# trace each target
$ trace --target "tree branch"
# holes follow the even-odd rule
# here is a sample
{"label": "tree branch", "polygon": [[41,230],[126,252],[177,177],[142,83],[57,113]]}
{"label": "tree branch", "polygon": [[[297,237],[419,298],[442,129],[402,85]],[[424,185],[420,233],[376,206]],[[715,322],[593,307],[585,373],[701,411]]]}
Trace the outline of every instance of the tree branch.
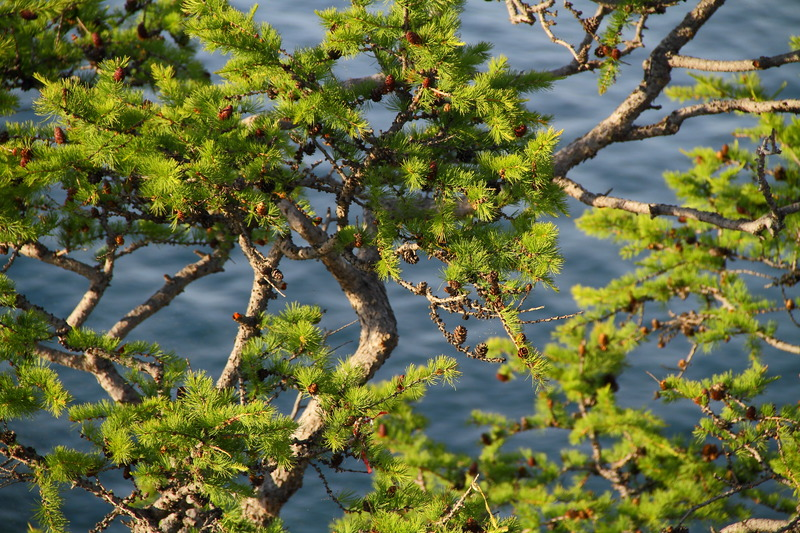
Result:
{"label": "tree branch", "polygon": [[691,41],[702,26],[724,2],[724,0],[700,0],[693,10],[658,44],[644,64],[645,75],[643,80],[635,90],[606,118],[585,134],[554,154],[554,175],[560,178],[565,177],[568,171],[584,161],[594,157],[600,150],[613,143],[626,139],[625,134],[631,127],[634,121],[645,111],[652,108],[656,98],[660,96],[671,79],[671,68],[669,64],[669,57],[673,56],[686,44]]}
{"label": "tree branch", "polygon": [[797,519],[793,520],[761,519],[747,519],[737,523],[731,524],[720,530],[720,533],[761,533],[796,532],[800,530]]}
{"label": "tree branch", "polygon": [[[553,180],[570,196],[589,206],[601,208],[611,208],[629,212],[648,215],[652,217],[661,216],[682,216],[686,218],[708,223],[721,228],[744,232],[756,235],[775,226],[775,216],[771,213],[762,216],[754,220],[742,219],[730,219],[716,213],[685,207],[667,204],[646,203],[602,194],[596,194],[588,191],[584,187],[568,178],[558,177]],[[800,201],[782,207],[777,210],[779,216],[784,217],[800,211]]]}
{"label": "tree branch", "polygon": [[259,315],[265,311],[269,301],[277,297],[273,284],[269,281],[283,256],[282,250],[283,238],[274,243],[266,257],[254,247],[248,236],[240,234],[239,243],[253,271],[253,281],[246,316],[237,321],[239,326],[232,350],[227,360],[226,365],[217,381],[216,386],[220,388],[232,387],[239,374],[239,367],[242,351],[245,345],[250,339],[259,335],[258,320]]}
{"label": "tree branch", "polygon": [[[359,344],[354,354],[348,358],[348,362],[362,369],[362,382],[369,380],[388,358],[398,342],[397,323],[383,283],[374,272],[360,269],[345,259],[342,255],[332,251],[320,256],[320,260],[337,281],[357,315],[361,328]],[[302,485],[304,472],[313,456],[313,450],[310,444],[323,428],[323,414],[317,401],[312,399],[298,420],[298,427],[293,436],[298,444],[294,444],[295,464],[289,468],[276,468],[261,487],[257,498],[249,500],[245,505],[246,512],[255,520],[264,523],[269,522],[277,516],[282,506]],[[290,201],[285,200],[279,205],[292,230],[296,232],[313,247],[318,249],[331,238]],[[366,256],[376,253],[365,248],[360,252]]]}
{"label": "tree branch", "polygon": [[[141,399],[137,391],[121,376],[112,362],[95,355],[79,355],[61,351],[39,343],[36,347],[36,355],[49,361],[66,367],[91,373],[93,374],[103,389],[116,401],[138,403]],[[15,305],[20,309],[34,310],[44,316],[60,337],[67,333],[72,328],[66,321],[49,313],[40,307],[30,303],[23,295],[17,294]]]}
{"label": "tree branch", "polygon": [[[17,296],[17,306],[22,309],[33,309],[45,315],[60,337],[72,327],[78,327],[84,322],[101,297],[111,280],[113,260],[107,260],[102,271],[52,252],[39,243],[30,243],[20,248],[23,254],[83,275],[90,280],[90,287],[66,321],[47,312],[43,309],[30,303],[21,295]],[[217,250],[211,255],[204,255],[198,262],[185,266],[147,301],[126,315],[109,330],[108,335],[115,338],[124,338],[133,328],[168,304],[193,281],[211,273],[221,271],[228,252]],[[54,363],[93,374],[100,385],[115,402],[140,403],[141,397],[134,387],[123,378],[110,358],[89,349],[82,355],[68,353],[39,344],[37,348],[37,355]],[[161,369],[147,363],[138,363],[157,380]]]}
{"label": "tree branch", "polygon": [[14,306],[19,309],[28,310],[33,310],[42,315],[54,329],[57,335],[61,335],[69,331],[70,325],[65,320],[50,313],[43,308],[28,301],[24,295],[17,293]]}
{"label": "tree branch", "polygon": [[111,276],[103,274],[101,274],[98,280],[90,282],[89,288],[88,288],[79,302],[70,314],[66,321],[71,327],[79,327],[83,325],[97,305],[111,281]]}
{"label": "tree branch", "polygon": [[[767,477],[746,484],[733,487],[724,493],[718,494],[692,507],[683,515],[678,523],[679,528],[695,511],[722,499],[727,498],[742,491],[754,488],[772,479],[771,477]],[[728,528],[737,525],[735,524],[726,528],[721,531],[726,531]],[[753,531],[761,531],[760,529],[752,530]],[[748,519],[741,523],[750,521]],[[787,522],[783,522],[784,526]],[[744,531],[751,531],[749,530],[741,530]]]}
{"label": "tree branch", "polygon": [[536,20],[533,16],[547,10],[554,5],[555,0],[545,0],[534,6],[530,6],[519,0],[505,0],[510,22],[513,24],[526,23],[524,24],[534,25]]}
{"label": "tree branch", "polygon": [[725,0],[700,0],[693,10],[658,44],[644,64],[644,79],[636,89],[606,118],[585,134],[554,154],[554,181],[570,196],[589,206],[610,208],[653,216],[681,216],[715,225],[721,228],[757,234],[765,230],[773,232],[781,217],[800,211],[800,202],[781,207],[777,211],[754,220],[726,218],[718,214],[674,205],[639,202],[591,192],[566,176],[569,170],[589,159],[595,157],[600,150],[613,143],[637,140],[676,133],[685,119],[696,116],[741,111],[756,113],[787,111],[794,112],[800,111],[800,100],[787,100],[760,102],[744,99],[711,101],[677,110],[657,124],[637,127],[632,124],[643,112],[654,107],[653,103],[671,80],[671,60],[683,46],[694,38],[697,32],[722,4]]}
{"label": "tree branch", "polygon": [[93,374],[100,385],[114,401],[126,403],[138,403],[142,400],[138,392],[121,376],[112,362],[94,353],[87,353],[83,355],[71,354],[40,344],[36,348],[36,355],[57,364],[78,370],[85,371]]}
{"label": "tree branch", "polygon": [[39,242],[33,242],[24,244],[18,248],[20,253],[25,256],[39,260],[78,274],[92,281],[96,281],[100,273],[97,269],[85,263],[81,262],[67,256],[65,252],[53,252]]}
{"label": "tree branch", "polygon": [[67,323],[73,327],[79,327],[84,324],[99,303],[102,296],[109,285],[113,276],[113,272],[116,258],[112,250],[109,250],[104,259],[102,269],[98,266],[95,270],[96,276],[90,279],[90,284],[80,301],[72,311],[67,319]]}
{"label": "tree branch", "polygon": [[754,333],[760,338],[770,345],[776,348],[785,352],[800,355],[800,346],[798,345],[789,343],[776,338],[761,332]]}
{"label": "tree branch", "polygon": [[790,63],[800,62],[800,49],[782,54],[768,57],[764,56],[755,59],[733,60],[714,60],[687,56],[675,55],[667,59],[671,68],[682,68],[712,72],[738,72],[760,70],[777,67]]}
{"label": "tree branch", "polygon": [[712,100],[698,104],[681,108],[674,111],[657,123],[645,126],[633,126],[625,132],[624,138],[619,142],[635,141],[660,136],[672,135],[677,133],[685,120],[700,116],[728,113],[738,111],[754,114],[783,112],[788,113],[800,113],[800,99],[791,99],[760,102],[748,99],[732,99],[730,100]]}
{"label": "tree branch", "polygon": [[154,293],[147,301],[133,309],[117,322],[108,332],[109,336],[121,339],[127,336],[135,327],[167,305],[184,290],[190,283],[210,274],[222,271],[224,264],[228,257],[228,250],[217,249],[211,254],[202,254],[200,260],[185,266],[172,277],[165,275],[166,280],[163,286]]}

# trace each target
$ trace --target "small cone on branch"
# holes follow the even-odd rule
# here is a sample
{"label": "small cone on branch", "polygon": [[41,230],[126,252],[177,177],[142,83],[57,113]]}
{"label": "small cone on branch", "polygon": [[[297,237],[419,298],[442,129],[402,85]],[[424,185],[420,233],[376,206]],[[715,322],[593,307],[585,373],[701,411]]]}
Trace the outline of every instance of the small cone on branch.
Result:
{"label": "small cone on branch", "polygon": [[232,105],[228,105],[219,111],[218,116],[219,120],[225,120],[229,119],[232,115],[233,110],[233,106]]}
{"label": "small cone on branch", "polygon": [[54,137],[56,144],[57,144],[61,145],[66,143],[66,136],[62,128],[57,126],[56,126],[54,130]]}

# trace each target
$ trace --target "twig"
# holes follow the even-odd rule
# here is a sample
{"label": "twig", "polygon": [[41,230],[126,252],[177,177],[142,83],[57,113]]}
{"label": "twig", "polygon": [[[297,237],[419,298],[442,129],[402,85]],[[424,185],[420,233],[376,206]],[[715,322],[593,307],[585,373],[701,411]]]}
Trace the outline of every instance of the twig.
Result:
{"label": "twig", "polygon": [[508,11],[509,19],[512,24],[516,24],[523,23],[533,25],[536,19],[532,16],[543,12],[552,7],[556,1],[552,0],[546,0],[534,6],[530,6],[519,0],[506,0],[505,3]]}
{"label": "twig", "polygon": [[[540,319],[525,321],[520,321],[521,324],[535,324],[568,319],[583,314],[583,310],[578,312],[564,315],[554,316]],[[533,308],[536,309],[541,309],[539,308]]]}
{"label": "twig", "polygon": [[[683,515],[677,525],[679,527],[696,511],[721,499],[729,497],[744,490],[750,489],[762,484],[774,478],[768,477],[750,483],[745,485],[741,485],[733,488],[721,494],[712,497],[707,500],[692,507]],[[752,530],[733,530],[727,533],[732,533],[732,531],[751,531]],[[765,531],[760,529],[759,529],[754,531]],[[721,531],[725,531],[728,529],[726,528]]]}
{"label": "twig", "polygon": [[555,35],[550,28],[555,23],[552,21],[548,21],[545,16],[547,12],[543,11],[536,14],[544,31],[553,43],[557,44],[567,49],[573,57],[574,61],[579,62],[581,61],[581,57],[577,50],[569,43]]}
{"label": "twig", "polygon": [[317,473],[324,487],[326,492],[331,500],[345,513],[351,512],[343,506],[339,500],[335,495],[329,485],[323,473],[317,464],[312,461],[308,462]]}
{"label": "twig", "polygon": [[755,150],[758,157],[756,179],[759,185],[759,190],[764,197],[775,221],[774,226],[771,230],[773,233],[779,231],[783,226],[783,218],[779,211],[769,185],[765,178],[765,161],[767,155],[773,155],[782,153],[777,146],[776,137],[776,132],[773,128],[771,135],[763,139],[761,145]]}
{"label": "twig", "polygon": [[450,509],[447,514],[443,516],[440,520],[434,524],[438,526],[444,526],[461,508],[465,503],[467,498],[477,485],[476,484],[480,474],[476,474],[465,491]]}

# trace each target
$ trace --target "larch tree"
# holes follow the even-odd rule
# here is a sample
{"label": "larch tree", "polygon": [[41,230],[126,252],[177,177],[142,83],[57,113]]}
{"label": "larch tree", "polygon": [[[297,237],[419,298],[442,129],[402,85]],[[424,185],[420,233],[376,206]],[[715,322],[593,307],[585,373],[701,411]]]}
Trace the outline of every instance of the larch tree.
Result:
{"label": "larch tree", "polygon": [[[9,118],[0,132],[0,245],[5,258],[0,273],[0,448],[3,483],[27,483],[38,491],[37,527],[60,532],[69,527],[65,490],[87,491],[109,510],[94,532],[118,522],[137,532],[220,531],[284,531],[279,512],[301,489],[306,471],[315,470],[342,512],[330,525],[333,532],[455,532],[684,530],[700,523],[728,531],[800,531],[800,414],[796,396],[771,393],[781,380],[767,372],[762,346],[797,356],[796,321],[800,195],[800,121],[800,100],[782,98],[762,85],[756,72],[800,62],[800,39],[788,40],[786,54],[722,61],[681,54],[725,0],[700,0],[687,7],[651,0],[587,3],[586,13],[570,3],[506,1],[508,19],[544,33],[572,59],[545,72],[520,70],[485,43],[462,42],[459,27],[464,4],[457,0],[352,1],[350,7],[316,11],[325,36],[316,46],[287,50],[277,29],[219,0],[126,0],[123,4],[86,0],[19,0],[0,3],[0,109]],[[610,145],[670,135],[719,114],[761,115],[757,127],[735,132],[739,142],[688,152],[692,169],[665,175],[681,204],[636,201],[589,189],[570,174]],[[135,333],[195,282],[219,273],[241,252],[252,271],[251,291],[232,318],[238,327],[222,371],[213,376],[193,363],[192,353],[169,351]],[[477,458],[453,451],[429,438],[414,406],[430,386],[459,379],[459,356],[482,360],[504,379],[530,378],[536,410],[519,420],[475,411],[471,422],[486,428]],[[587,233],[622,244],[623,256],[637,259],[636,268],[603,288],[573,287],[580,313],[568,318],[533,315],[538,287],[553,285],[562,262],[553,218],[565,212],[567,196],[592,207],[577,222]],[[571,76],[594,76],[602,93],[616,82],[623,60],[642,60],[641,81],[609,115],[576,140],[559,146],[558,120],[536,111],[536,94]],[[618,403],[619,379],[634,349],[675,342],[687,346],[686,355],[645,383],[663,400],[694,411],[694,435],[670,435],[660,415]],[[196,254],[106,329],[89,327],[121,264],[157,245]],[[386,286],[396,284],[423,301],[451,351],[380,382],[372,379],[398,344],[398,324]],[[345,357],[329,343],[321,305],[295,305],[283,273],[296,261],[319,261],[358,317],[358,343]],[[81,280],[70,310],[21,290],[31,259]],[[25,434],[32,416],[67,418],[86,446],[52,442],[34,446]],[[740,370],[705,376],[694,355],[730,342],[747,364]],[[554,430],[569,436],[569,445],[556,454],[504,446],[515,434]],[[80,403],[62,378],[64,369],[81,372],[105,399]],[[371,488],[350,496],[337,492],[337,472],[355,470],[370,476]],[[650,35],[646,21],[681,7],[688,13],[663,35]],[[229,57],[218,79],[212,79],[196,56],[201,46]],[[529,336],[539,322],[562,319],[549,346],[536,346]],[[376,72],[358,79],[341,76],[341,63],[367,57]],[[33,91],[37,122],[15,120],[20,95]],[[495,321],[505,336],[480,339],[467,329],[476,321]],[[422,260],[440,264],[441,277],[412,283]],[[681,104],[654,122],[642,121],[668,97]],[[693,87],[671,84],[675,69],[697,70]],[[581,29],[577,43],[563,37],[555,21]],[[729,82],[717,73],[741,73]]]}

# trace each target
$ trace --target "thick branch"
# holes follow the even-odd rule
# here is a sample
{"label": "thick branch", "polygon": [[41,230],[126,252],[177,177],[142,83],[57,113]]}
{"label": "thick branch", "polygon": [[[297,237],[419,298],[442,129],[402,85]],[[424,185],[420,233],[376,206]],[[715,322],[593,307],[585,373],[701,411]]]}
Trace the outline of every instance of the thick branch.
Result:
{"label": "thick branch", "polygon": [[91,279],[89,287],[79,302],[67,318],[67,323],[73,327],[78,327],[82,326],[99,303],[103,295],[110,284],[112,279],[115,262],[115,255],[110,251],[106,255],[101,268],[97,267],[97,275]]}
{"label": "thick branch", "polygon": [[757,519],[747,519],[740,522],[729,525],[722,529],[719,533],[776,533],[780,531],[790,532],[795,532],[800,531],[800,525],[798,525],[796,520],[792,521],[771,519]]}
{"label": "thick branch", "polygon": [[114,263],[114,257],[109,255],[103,264],[103,268],[95,267],[69,257],[64,252],[54,252],[39,242],[31,242],[20,246],[18,250],[23,255],[58,267],[68,271],[76,273],[89,280],[89,287],[79,302],[70,314],[66,321],[70,326],[77,327],[83,324],[97,305],[111,281]]}
{"label": "thick branch", "polygon": [[[53,252],[39,243],[31,243],[21,246],[20,251],[25,255],[79,274],[90,280],[90,287],[66,321],[48,313],[18,295],[17,302],[20,308],[30,308],[42,312],[60,335],[84,322],[96,305],[111,281],[114,260],[110,256],[105,262],[102,270],[93,268],[83,263]],[[172,301],[191,282],[205,275],[222,270],[227,253],[217,251],[212,255],[206,255],[199,261],[183,268],[146,302],[129,313],[110,329],[107,335],[117,338],[123,338],[136,326]],[[60,351],[40,344],[37,348],[37,355],[54,363],[93,374],[101,386],[113,400],[121,402],[141,402],[140,395],[131,384],[126,381],[109,358],[89,350],[83,356]],[[155,376],[154,369],[148,366],[147,370]]]}
{"label": "thick branch", "polygon": [[65,253],[53,252],[39,242],[27,243],[19,247],[19,252],[23,255],[76,273],[92,281],[97,281],[101,274],[98,270],[89,265],[69,257]]}
{"label": "thick branch", "polygon": [[769,57],[763,56],[756,59],[732,60],[715,60],[686,56],[676,55],[669,58],[669,65],[673,68],[682,68],[712,72],[738,72],[760,70],[777,67],[790,63],[800,62],[800,50],[795,50],[787,53]]}
{"label": "thick branch", "polygon": [[137,403],[141,401],[139,393],[121,376],[112,362],[95,354],[87,353],[83,355],[77,355],[64,352],[39,344],[36,349],[37,355],[54,363],[71,368],[92,373],[100,385],[114,401],[128,403]]}
{"label": "thick branch", "polygon": [[587,133],[560,150],[554,156],[554,174],[559,177],[564,177],[570,169],[588,159],[592,158],[602,149],[610,144],[626,139],[625,133],[643,112],[653,107],[654,100],[661,94],[671,79],[671,69],[668,58],[675,55],[682,47],[693,39],[700,28],[724,2],[724,0],[701,0],[695,7],[659,44],[653,51],[644,65],[645,75],[643,81],[615,110],[612,114],[598,124]]}
{"label": "thick branch", "polygon": [[[139,403],[140,397],[137,391],[121,376],[112,362],[95,355],[79,355],[60,351],[39,343],[36,348],[36,355],[57,364],[78,370],[89,372],[93,374],[101,386],[115,401]],[[66,334],[70,329],[70,325],[64,320],[49,313],[40,307],[32,304],[23,296],[18,294],[16,300],[16,306],[21,309],[34,310],[42,314],[56,331],[59,336]]]}
{"label": "thick branch", "polygon": [[111,276],[101,275],[99,281],[92,281],[80,301],[70,314],[66,321],[71,327],[79,327],[83,325],[98,304],[101,298],[111,281]]}
{"label": "thick branch", "polygon": [[644,64],[645,76],[639,86],[606,118],[585,134],[554,154],[554,181],[570,196],[589,206],[611,208],[653,216],[680,216],[709,223],[722,228],[757,234],[765,230],[773,231],[781,217],[800,211],[800,203],[795,203],[779,208],[777,213],[771,213],[755,220],[729,219],[715,213],[671,205],[639,202],[590,192],[566,176],[568,171],[586,160],[594,157],[600,150],[613,143],[637,140],[676,133],[685,119],[697,116],[738,111],[753,113],[776,112],[799,112],[800,100],[757,102],[745,99],[711,101],[677,110],[657,124],[636,127],[632,124],[643,112],[654,107],[653,103],[671,80],[672,59],[683,46],[694,38],[697,32],[722,4],[725,0],[700,0],[693,10],[661,41]]}
{"label": "thick branch", "polygon": [[[359,319],[361,330],[358,348],[347,362],[363,369],[363,382],[369,380],[386,360],[397,344],[398,339],[396,319],[390,305],[384,285],[375,273],[358,268],[349,262],[341,254],[327,253],[319,258],[339,284]],[[255,520],[268,521],[277,516],[282,506],[302,485],[303,474],[313,453],[308,444],[323,429],[323,415],[320,411],[318,402],[312,399],[297,422],[299,426],[294,435],[295,441],[295,464],[289,469],[277,468],[261,487],[258,499],[248,502],[248,512]],[[313,247],[318,248],[330,239],[327,233],[317,226],[291,202],[284,200],[280,206],[291,227],[295,231]]]}

